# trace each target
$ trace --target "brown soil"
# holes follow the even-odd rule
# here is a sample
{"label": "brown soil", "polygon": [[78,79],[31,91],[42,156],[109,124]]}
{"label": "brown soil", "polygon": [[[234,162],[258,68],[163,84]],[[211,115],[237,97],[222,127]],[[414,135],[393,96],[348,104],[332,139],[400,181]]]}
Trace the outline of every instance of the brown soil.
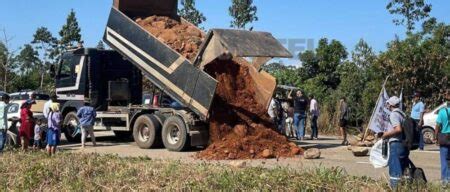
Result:
{"label": "brown soil", "polygon": [[242,159],[292,157],[303,152],[294,144],[289,142],[287,138],[273,130],[273,125],[271,124],[265,108],[257,103],[254,98],[255,93],[255,89],[253,81],[249,73],[248,67],[239,64],[233,61],[221,61],[217,60],[205,66],[205,71],[215,78],[219,82],[217,87],[215,99],[211,108],[210,127],[210,144],[207,149],[198,153],[197,158],[212,160],[233,159]]}
{"label": "brown soil", "polygon": [[152,16],[145,18],[137,18],[135,21],[146,30],[159,39],[168,45],[173,49],[191,61],[193,61],[204,38],[204,34],[196,27],[190,24],[183,21],[179,21],[163,16]]}
{"label": "brown soil", "polygon": [[[239,64],[233,61],[215,61],[205,66],[205,71],[213,77],[219,82],[217,87],[215,99],[211,108],[210,127],[210,144],[208,148],[197,155],[198,158],[211,160],[234,159],[240,159],[292,157],[303,152],[294,144],[289,142],[287,138],[274,131],[266,112],[266,108],[258,104],[254,99],[255,91],[254,83],[249,73],[248,67]],[[189,60],[193,61],[204,38],[204,34],[197,28],[188,23],[180,22],[167,17],[157,16],[153,16],[142,19],[137,17],[136,22],[156,37],[184,56]]]}

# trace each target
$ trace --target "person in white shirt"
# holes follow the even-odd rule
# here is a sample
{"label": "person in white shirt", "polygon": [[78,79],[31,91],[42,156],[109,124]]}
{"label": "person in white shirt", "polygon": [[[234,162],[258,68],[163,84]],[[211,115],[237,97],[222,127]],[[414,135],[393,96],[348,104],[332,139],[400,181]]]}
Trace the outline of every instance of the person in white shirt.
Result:
{"label": "person in white shirt", "polygon": [[48,119],[48,115],[50,112],[50,108],[52,103],[55,102],[56,104],[57,100],[57,97],[54,93],[54,95],[52,95],[49,101],[48,101],[44,104],[43,113],[46,119],[47,117]]}
{"label": "person in white shirt", "polygon": [[314,96],[315,95],[311,95],[310,97],[311,99],[310,103],[310,107],[309,111],[311,116],[311,131],[312,129],[311,136],[311,140],[316,139],[318,139],[318,129],[317,122],[319,115],[319,110],[318,103]]}
{"label": "person in white shirt", "polygon": [[7,131],[8,127],[7,122],[7,111],[9,100],[10,99],[9,95],[6,94],[2,96],[0,103],[0,153],[2,153],[3,149],[5,144]]}

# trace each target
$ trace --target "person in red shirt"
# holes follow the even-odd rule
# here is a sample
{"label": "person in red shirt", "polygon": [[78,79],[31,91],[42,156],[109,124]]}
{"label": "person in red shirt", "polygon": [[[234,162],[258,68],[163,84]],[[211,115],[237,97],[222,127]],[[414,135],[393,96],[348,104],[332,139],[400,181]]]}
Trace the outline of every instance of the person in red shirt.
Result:
{"label": "person in red shirt", "polygon": [[30,109],[31,109],[31,107],[34,102],[32,100],[28,100],[22,104],[21,109],[20,116],[20,120],[21,124],[19,130],[19,135],[21,142],[22,148],[23,150],[27,150],[29,145],[29,143],[33,135],[34,121],[33,114]]}

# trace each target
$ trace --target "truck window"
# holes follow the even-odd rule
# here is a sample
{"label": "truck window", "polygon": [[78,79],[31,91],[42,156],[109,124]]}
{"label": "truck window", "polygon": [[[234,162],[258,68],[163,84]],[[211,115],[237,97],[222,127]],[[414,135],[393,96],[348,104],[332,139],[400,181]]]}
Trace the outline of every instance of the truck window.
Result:
{"label": "truck window", "polygon": [[63,58],[61,62],[60,67],[58,78],[63,79],[68,78],[72,78],[75,74],[75,67],[80,61],[81,56],[77,56],[71,55],[73,56]]}

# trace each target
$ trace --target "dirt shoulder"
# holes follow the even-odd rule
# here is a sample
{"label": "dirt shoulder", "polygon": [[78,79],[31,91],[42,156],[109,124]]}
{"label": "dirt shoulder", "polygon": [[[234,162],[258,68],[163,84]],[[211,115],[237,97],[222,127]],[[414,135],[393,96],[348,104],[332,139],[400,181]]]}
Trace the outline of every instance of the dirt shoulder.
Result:
{"label": "dirt shoulder", "polygon": [[[387,169],[374,169],[369,163],[368,157],[354,157],[351,152],[347,150],[347,147],[339,145],[340,141],[335,137],[323,137],[319,140],[309,141],[298,143],[300,147],[307,148],[316,147],[321,149],[322,154],[320,159],[314,160],[307,160],[300,157],[284,159],[252,160],[244,160],[248,166],[259,166],[267,168],[282,167],[286,167],[299,170],[304,169],[320,167],[325,167],[329,168],[336,167],[342,167],[349,175],[360,176],[367,176],[376,179],[388,179],[388,174]],[[116,154],[122,157],[138,157],[145,156],[154,159],[158,159],[179,160],[188,163],[201,163],[205,162],[212,163],[228,164],[232,161],[210,161],[198,160],[193,157],[198,151],[195,150],[187,152],[170,152],[164,149],[152,149],[148,150],[140,149],[131,141],[117,141],[114,137],[112,133],[105,132],[97,133],[99,142],[99,146],[94,148],[89,146],[82,151],[79,144],[68,144],[60,146],[62,149],[78,153]],[[429,181],[437,182],[440,178],[440,172],[439,151],[436,146],[428,145],[425,151],[412,151],[410,157],[417,167],[423,168]]]}

